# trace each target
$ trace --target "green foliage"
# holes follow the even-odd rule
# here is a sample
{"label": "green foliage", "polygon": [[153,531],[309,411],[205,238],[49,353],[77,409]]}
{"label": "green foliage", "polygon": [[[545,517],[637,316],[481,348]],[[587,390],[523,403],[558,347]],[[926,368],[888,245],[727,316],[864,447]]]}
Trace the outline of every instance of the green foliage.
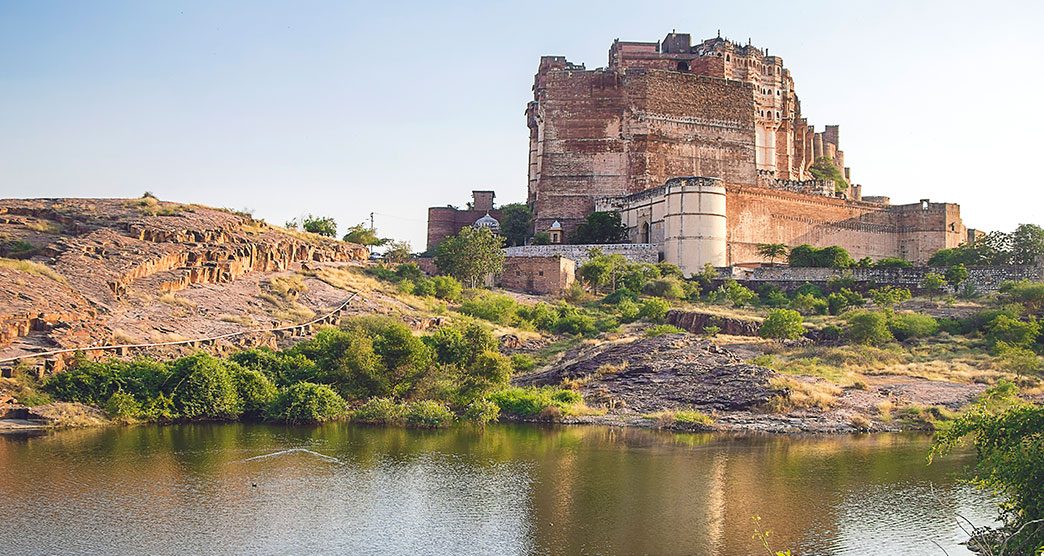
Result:
{"label": "green foliage", "polygon": [[309,214],[302,221],[301,226],[303,230],[312,233],[327,237],[336,237],[337,233],[337,226],[335,220],[330,217],[320,217]]}
{"label": "green foliage", "polygon": [[621,255],[603,255],[600,250],[592,249],[588,260],[577,269],[577,277],[594,290],[606,288],[614,292],[618,287],[623,286],[623,275],[628,274],[631,278],[630,283],[626,286],[633,291],[639,291],[645,283],[635,279],[641,277],[645,274],[633,269],[634,263],[630,263]]}
{"label": "green foliage", "polygon": [[933,272],[928,272],[923,278],[920,284],[921,289],[927,291],[931,297],[942,291],[946,284],[946,278],[941,274]]}
{"label": "green foliage", "polygon": [[907,289],[886,285],[879,288],[872,289],[868,292],[875,305],[882,309],[891,310],[912,298],[911,292]]}
{"label": "green foliage", "polygon": [[639,296],[637,293],[625,287],[622,287],[617,289],[604,297],[602,303],[616,305],[624,301],[629,301],[634,302],[638,300]]}
{"label": "green foliage", "polygon": [[469,226],[464,228],[456,235],[445,239],[436,247],[435,264],[442,273],[453,276],[469,287],[477,287],[487,275],[500,273],[503,269],[504,255],[502,249],[504,238],[495,234],[487,228],[474,228]]}
{"label": "green foliage", "polygon": [[1002,341],[995,343],[994,349],[1002,368],[1019,376],[1038,373],[1042,367],[1041,359],[1036,353],[1029,349],[1022,347],[1010,345]]}
{"label": "green foliage", "polygon": [[435,351],[437,362],[447,365],[452,365],[462,368],[467,368],[474,364],[479,355],[488,351],[497,351],[497,341],[488,329],[476,322],[469,322],[440,327],[421,340]]}
{"label": "green foliage", "polygon": [[620,321],[626,323],[633,322],[640,318],[641,308],[637,303],[628,299],[624,299],[619,302],[616,307],[619,315]]}
{"label": "green foliage", "polygon": [[843,192],[847,190],[849,186],[842,170],[828,157],[817,157],[809,168],[810,173],[816,180],[833,180],[836,192]]}
{"label": "green foliage", "polygon": [[888,318],[886,314],[878,311],[859,310],[849,312],[845,314],[846,325],[844,331],[844,337],[852,342],[867,345],[879,345],[887,343],[894,339],[888,325]]}
{"label": "green foliage", "polygon": [[666,300],[655,298],[651,298],[643,301],[639,310],[638,317],[652,322],[659,322],[663,320],[670,308],[670,304]]}
{"label": "green foliage", "polygon": [[577,227],[572,238],[572,243],[579,244],[601,244],[628,243],[628,229],[622,222],[618,212],[600,212],[596,211],[588,215]]}
{"label": "green foliage", "polygon": [[[294,378],[330,385],[343,397],[356,399],[385,394],[391,389],[384,375],[383,363],[374,348],[374,340],[357,330],[350,331],[324,327],[309,340],[299,343],[288,352],[292,355],[299,355],[311,361],[312,375],[299,375]],[[288,384],[294,381],[276,381],[281,384]]]}
{"label": "green foliage", "polygon": [[1029,224],[1020,224],[1010,236],[1011,250],[1011,264],[1018,265],[1032,265],[1044,261],[1044,229],[1037,225]]}
{"label": "green foliage", "polygon": [[750,304],[757,296],[755,292],[738,283],[737,281],[730,279],[725,282],[716,290],[711,294],[711,300],[716,302],[729,301],[734,307],[739,307]]}
{"label": "green foliage", "polygon": [[1012,303],[1016,303],[1020,305],[1024,308],[1026,313],[1033,315],[1040,315],[1044,310],[1044,283],[1025,280],[1014,282],[1006,282],[1001,286],[1000,290],[1006,300]]}
{"label": "green foliage", "polygon": [[721,329],[719,326],[713,325],[708,325],[703,327],[703,334],[708,337],[713,337],[720,333]]}
{"label": "green foliage", "polygon": [[121,419],[133,419],[137,417],[141,414],[141,409],[140,405],[133,395],[120,391],[113,393],[105,403],[104,409],[111,417]]}
{"label": "green foliage", "polygon": [[769,312],[760,329],[760,334],[762,337],[780,340],[792,340],[801,337],[805,332],[802,315],[797,311],[788,309],[774,309]]}
{"label": "green foliage", "polygon": [[395,424],[402,423],[406,412],[406,407],[389,398],[377,397],[368,400],[352,413],[352,420],[358,422],[374,424]]}
{"label": "green foliage", "polygon": [[413,255],[411,244],[406,241],[388,241],[388,247],[383,255],[383,261],[390,263],[402,263],[410,259]]}
{"label": "green foliage", "polygon": [[466,420],[483,425],[498,420],[500,413],[500,407],[495,403],[489,400],[481,399],[473,402],[467,406],[463,416]]}
{"label": "green foliage", "polygon": [[227,420],[236,419],[242,411],[242,404],[236,389],[233,370],[228,363],[203,352],[175,360],[170,366],[171,374],[170,380],[175,384],[171,392],[175,407],[179,415],[187,419],[212,419]]}
{"label": "green foliage", "polygon": [[381,246],[390,242],[388,238],[380,238],[377,233],[376,229],[367,228],[364,223],[360,223],[349,228],[347,233],[343,237],[343,241],[363,245],[367,247]]}
{"label": "green foliage", "polygon": [[683,282],[677,278],[672,277],[670,278],[660,278],[648,282],[643,289],[646,294],[667,299],[681,299],[687,297],[686,289]]}
{"label": "green foliage", "polygon": [[318,372],[316,363],[300,353],[291,351],[287,352],[279,352],[266,348],[258,348],[236,352],[229,357],[231,361],[245,368],[262,372],[278,386],[287,386],[297,382],[314,379]]}
{"label": "green foliage", "polygon": [[278,392],[269,409],[269,417],[274,420],[290,423],[317,423],[339,418],[346,414],[346,404],[344,399],[328,386],[309,382],[300,382]]}
{"label": "green foliage", "polygon": [[511,366],[514,371],[524,373],[533,370],[536,366],[536,360],[531,355],[520,353],[515,353],[510,356]]}
{"label": "green foliage", "polygon": [[549,233],[542,231],[534,234],[532,244],[535,245],[548,245],[551,243],[551,239]]}
{"label": "green foliage", "polygon": [[234,376],[236,390],[242,404],[242,416],[246,418],[257,419],[264,417],[269,407],[277,395],[277,389],[274,383],[263,373],[254,369],[238,368]]}
{"label": "green foliage", "polygon": [[439,275],[431,278],[431,281],[434,286],[434,297],[452,302],[460,301],[463,291],[463,286],[461,282],[452,276]]}
{"label": "green foliage", "polygon": [[969,272],[963,263],[959,263],[950,266],[946,271],[944,277],[947,283],[954,288],[956,288],[962,283],[969,278]]}
{"label": "green foliage", "polygon": [[775,265],[775,260],[784,257],[788,254],[788,248],[785,244],[777,243],[771,244],[757,244],[757,251],[758,255],[769,259],[771,265]]}
{"label": "green foliage", "polygon": [[561,411],[569,411],[572,407],[582,403],[582,397],[578,392],[545,386],[546,387],[510,387],[493,393],[487,398],[499,407],[502,414],[526,418],[532,418],[546,416],[550,407]]}
{"label": "green foliage", "polygon": [[886,257],[878,260],[873,264],[874,268],[884,269],[889,268],[911,268],[914,264],[905,259],[897,257]]}
{"label": "green foliage", "polygon": [[518,310],[518,314],[521,319],[531,324],[537,329],[550,332],[555,330],[560,314],[559,309],[547,303],[539,302],[532,305],[523,305]]}
{"label": "green foliage", "polygon": [[500,211],[500,233],[505,237],[507,246],[518,246],[525,245],[526,240],[529,236],[529,232],[532,227],[532,212],[528,205],[524,203],[512,203],[501,206]]}
{"label": "green foliage", "polygon": [[792,248],[789,254],[788,261],[790,266],[797,267],[836,268],[842,269],[852,267],[854,262],[846,250],[838,246],[818,248],[807,244]]}
{"label": "green foliage", "polygon": [[665,278],[672,277],[680,279],[684,279],[684,275],[680,267],[674,264],[666,262],[658,262],[656,266],[660,276]]}
{"label": "green foliage", "polygon": [[15,259],[28,259],[37,251],[32,244],[26,241],[7,238],[0,236],[0,257]]}
{"label": "green foliage", "polygon": [[975,482],[982,487],[1003,495],[1005,499],[1001,506],[1003,519],[1009,536],[1003,549],[1005,554],[1031,554],[1044,545],[1044,523],[1033,522],[1044,519],[1044,489],[1040,488],[1044,481],[1044,406],[1027,402],[1017,397],[1017,390],[1011,382],[1003,381],[988,390],[971,410],[958,417],[948,429],[938,435],[932,451],[932,457],[943,454],[967,439],[971,440],[976,449],[977,459]]}
{"label": "green foliage", "polygon": [[828,295],[827,299],[828,305],[828,312],[833,315],[839,315],[847,309],[864,305],[866,300],[857,292],[841,287],[840,291],[834,292]]}
{"label": "green foliage", "polygon": [[467,372],[460,380],[458,397],[463,405],[483,397],[488,393],[496,389],[506,387],[509,383],[513,368],[511,359],[504,355],[494,351],[485,351],[477,356]]}
{"label": "green foliage", "polygon": [[775,286],[766,284],[759,289],[758,294],[760,304],[767,307],[778,308],[785,307],[790,304],[790,300],[784,292],[779,288]]}
{"label": "green foliage", "polygon": [[595,318],[577,311],[570,311],[561,315],[556,324],[555,329],[556,333],[578,336],[592,336],[596,335],[598,331]]}
{"label": "green foliage", "polygon": [[905,341],[909,339],[928,337],[934,335],[938,332],[940,327],[938,321],[930,315],[909,312],[907,313],[896,313],[891,315],[888,320],[888,328],[895,338],[901,341]]}
{"label": "green foliage", "polygon": [[646,328],[645,333],[646,337],[656,337],[669,334],[685,334],[686,330],[673,325],[665,324],[657,324]]}
{"label": "green foliage", "polygon": [[444,404],[440,402],[429,400],[421,400],[407,404],[404,419],[406,425],[411,427],[424,428],[442,428],[450,426],[453,422],[455,418],[454,413]]}
{"label": "green foliage", "polygon": [[992,349],[1002,342],[1008,346],[1027,347],[1034,343],[1041,332],[1040,324],[1034,319],[1024,321],[1005,314],[1000,314],[993,318],[986,326],[986,339]]}
{"label": "green foliage", "polygon": [[829,300],[806,293],[796,294],[791,303],[791,308],[803,315],[818,315],[827,314],[829,307]]}
{"label": "green foliage", "polygon": [[460,308],[460,313],[504,325],[512,325],[517,323],[519,319],[518,313],[521,305],[511,296],[486,292],[476,292],[463,302]]}

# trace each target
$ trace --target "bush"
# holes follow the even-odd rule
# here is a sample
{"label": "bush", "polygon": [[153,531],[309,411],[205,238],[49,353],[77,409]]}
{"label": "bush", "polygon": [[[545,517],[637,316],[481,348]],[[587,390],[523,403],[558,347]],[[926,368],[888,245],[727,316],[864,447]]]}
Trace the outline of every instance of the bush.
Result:
{"label": "bush", "polygon": [[805,283],[792,292],[794,296],[801,295],[807,295],[818,298],[824,298],[824,293],[821,288],[809,282],[805,282]]}
{"label": "bush", "polygon": [[378,424],[397,424],[402,422],[405,416],[406,411],[406,407],[389,398],[377,397],[379,398],[372,398],[356,409],[352,415],[352,420],[365,423]]}
{"label": "bush", "polygon": [[868,345],[881,345],[894,339],[888,325],[888,319],[884,313],[875,311],[860,310],[849,312],[846,316],[847,324],[843,335],[852,342]]}
{"label": "bush", "polygon": [[137,417],[141,414],[141,407],[133,395],[121,391],[117,391],[112,394],[107,401],[104,407],[107,414],[113,418],[124,419],[133,419]]}
{"label": "bush", "polygon": [[887,257],[877,260],[874,264],[874,268],[911,268],[914,264],[905,259],[896,257]]}
{"label": "bush", "polygon": [[939,331],[939,324],[937,320],[929,315],[914,313],[899,313],[891,316],[888,323],[889,329],[896,339],[903,341],[914,338],[920,338],[932,336]]}
{"label": "bush", "polygon": [[801,314],[796,311],[787,309],[775,309],[770,311],[762,325],[760,331],[761,337],[781,340],[790,339],[796,339],[802,336],[805,332],[803,321]]}
{"label": "bush", "polygon": [[703,327],[703,334],[708,337],[714,337],[721,332],[721,327],[714,325],[708,325]]}
{"label": "bush", "polygon": [[436,298],[442,299],[448,301],[455,302],[461,299],[463,291],[463,286],[461,282],[451,276],[435,276],[430,278],[435,290],[434,294]]}
{"label": "bush", "polygon": [[792,248],[788,256],[789,266],[798,267],[838,268],[842,269],[852,267],[854,262],[846,250],[837,246],[818,248],[806,244]]}
{"label": "bush", "polygon": [[439,402],[428,400],[422,400],[407,404],[405,412],[405,422],[407,426],[422,428],[442,428],[451,425],[455,417],[452,411],[444,404]]}
{"label": "bush", "polygon": [[484,399],[477,400],[468,405],[463,415],[464,419],[483,425],[498,420],[500,413],[500,407],[495,403],[489,400]]}
{"label": "bush", "polygon": [[1035,342],[1041,331],[1040,324],[1036,320],[1022,321],[1007,315],[1002,314],[993,318],[988,324],[986,338],[992,349],[1001,341],[1009,346],[1026,347]]}
{"label": "bush", "polygon": [[472,322],[461,325],[442,326],[421,340],[435,351],[437,362],[462,368],[471,366],[480,354],[489,351],[494,351],[498,350],[498,344],[492,333],[484,326],[476,322]]}
{"label": "bush", "polygon": [[238,368],[234,376],[237,393],[242,403],[242,413],[244,417],[255,419],[263,417],[277,395],[277,388],[269,378],[259,371],[251,369]]}
{"label": "bush", "polygon": [[326,421],[344,416],[346,412],[346,404],[343,398],[328,386],[307,382],[301,382],[279,392],[269,407],[269,417],[274,420],[290,423],[314,423]]}
{"label": "bush", "polygon": [[659,322],[663,320],[670,308],[669,303],[662,299],[655,298],[645,300],[642,304],[638,316],[652,322]]}
{"label": "bush", "polygon": [[906,301],[910,300],[912,296],[909,289],[896,287],[889,285],[870,290],[869,294],[875,305],[880,308],[890,310]]}
{"label": "bush", "polygon": [[415,285],[412,293],[415,295],[425,297],[432,297],[436,296],[436,289],[434,281],[425,277],[422,277],[413,282]]}
{"label": "bush", "polygon": [[645,284],[644,293],[658,297],[669,299],[681,299],[687,297],[685,288],[682,281],[677,278],[672,277],[670,278],[662,278],[653,280]]}
{"label": "bush", "polygon": [[234,379],[227,363],[203,352],[173,361],[171,365],[171,381],[176,385],[172,390],[172,396],[176,409],[181,416],[188,419],[236,419],[242,410]]}
{"label": "bush", "polygon": [[527,354],[517,353],[510,356],[511,364],[512,367],[515,372],[527,372],[532,370],[536,367],[536,362],[534,358]]}
{"label": "bush", "polygon": [[522,305],[518,311],[518,315],[523,321],[531,323],[536,329],[551,332],[555,330],[559,316],[559,310],[556,308],[544,302],[539,302],[529,306]]}
{"label": "bush", "polygon": [[492,322],[505,325],[512,325],[518,322],[519,303],[513,298],[502,294],[484,293],[475,295],[463,302],[460,309],[461,313]]}
{"label": "bush", "polygon": [[530,418],[540,416],[551,407],[563,411],[567,411],[582,402],[582,396],[574,391],[545,386],[546,387],[511,387],[492,393],[488,399],[497,405],[502,413],[513,416]]}
{"label": "bush", "polygon": [[737,307],[739,307],[750,304],[756,295],[753,291],[730,279],[723,284],[715,293],[715,301],[727,300]]}
{"label": "bush", "polygon": [[617,305],[624,301],[629,301],[633,302],[637,301],[639,297],[638,294],[626,287],[621,287],[607,295],[603,298],[602,302],[611,305]]}
{"label": "bush", "polygon": [[410,280],[416,282],[426,279],[426,275],[417,263],[404,263],[397,266],[394,273],[397,278],[403,280]]}
{"label": "bush", "polygon": [[617,304],[617,310],[621,321],[625,323],[633,322],[639,318],[641,309],[639,305],[633,301],[624,299]]}
{"label": "bush", "polygon": [[795,296],[791,303],[791,308],[796,311],[804,315],[826,314],[828,310],[829,306],[828,300],[818,297],[805,293],[807,294],[799,294]]}
{"label": "bush", "polygon": [[645,331],[645,335],[648,337],[656,337],[668,334],[685,334],[687,331],[676,326],[665,324],[658,324],[648,327]]}
{"label": "bush", "polygon": [[573,312],[564,315],[557,321],[555,331],[556,333],[582,336],[593,336],[597,334],[598,330],[594,317],[582,314],[578,312]]}
{"label": "bush", "polygon": [[478,355],[473,363],[462,377],[459,386],[459,398],[463,405],[480,398],[490,391],[508,386],[513,368],[511,359],[504,355],[494,351],[487,351]]}
{"label": "bush", "polygon": [[833,315],[839,315],[849,308],[862,306],[865,304],[865,300],[859,293],[847,288],[840,288],[839,291],[829,294],[827,298],[828,306],[828,312]]}
{"label": "bush", "polygon": [[780,308],[789,305],[790,300],[784,292],[778,287],[771,285],[763,285],[758,291],[758,296],[761,304],[768,307]]}
{"label": "bush", "polygon": [[[319,372],[316,363],[302,354],[293,351],[279,352],[266,348],[259,348],[240,351],[232,354],[229,359],[242,367],[262,372],[278,386],[288,386],[301,381],[317,381],[316,377]],[[319,334],[325,334],[322,330]]]}

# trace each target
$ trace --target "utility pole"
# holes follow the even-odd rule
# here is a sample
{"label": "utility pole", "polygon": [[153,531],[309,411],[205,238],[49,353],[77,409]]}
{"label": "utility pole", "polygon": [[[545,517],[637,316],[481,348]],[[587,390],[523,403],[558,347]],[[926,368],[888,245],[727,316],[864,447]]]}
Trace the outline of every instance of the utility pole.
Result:
{"label": "utility pole", "polygon": [[375,230],[374,219],[374,212],[371,212],[370,214],[370,218],[371,230]]}

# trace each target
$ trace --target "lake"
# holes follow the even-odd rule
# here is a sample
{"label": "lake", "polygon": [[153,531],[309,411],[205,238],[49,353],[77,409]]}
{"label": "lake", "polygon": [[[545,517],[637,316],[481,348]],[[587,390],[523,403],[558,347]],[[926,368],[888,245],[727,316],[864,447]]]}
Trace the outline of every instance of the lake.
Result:
{"label": "lake", "polygon": [[588,426],[501,425],[433,431],[375,428],[338,423],[315,427],[227,424],[144,426],[61,431],[35,436],[0,436],[0,500],[4,506],[0,542],[5,554],[315,554],[665,554],[734,555],[767,554],[753,535],[756,515],[774,550],[791,549],[796,554],[943,555],[967,554],[956,514],[979,524],[991,523],[996,510],[992,499],[956,479],[974,461],[971,452],[961,452],[926,466],[930,436],[911,434],[789,437],[693,434]]}

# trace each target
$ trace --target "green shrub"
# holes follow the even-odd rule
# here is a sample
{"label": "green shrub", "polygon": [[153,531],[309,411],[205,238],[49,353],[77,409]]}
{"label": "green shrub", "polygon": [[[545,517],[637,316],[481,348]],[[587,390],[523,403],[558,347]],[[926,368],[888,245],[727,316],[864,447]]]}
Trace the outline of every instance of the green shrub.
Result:
{"label": "green shrub", "polygon": [[432,367],[435,361],[435,353],[402,322],[394,318],[377,316],[353,317],[343,324],[344,330],[355,337],[362,336],[371,340],[373,353],[379,357],[377,384],[382,390],[373,391],[370,395],[382,395],[389,393],[398,396],[406,396],[414,390]]}
{"label": "green shrub", "polygon": [[524,305],[519,308],[518,313],[519,318],[532,324],[536,329],[551,332],[555,330],[559,316],[559,310],[548,304],[543,302],[539,302],[528,306]]}
{"label": "green shrub", "polygon": [[175,407],[181,416],[188,419],[236,419],[242,411],[241,401],[236,390],[236,385],[229,364],[206,353],[198,353],[174,361],[171,365],[171,380],[175,385],[171,392]]}
{"label": "green shrub", "polygon": [[874,268],[911,268],[914,264],[902,258],[894,257],[886,257],[876,261],[874,264]]}
{"label": "green shrub", "polygon": [[640,306],[633,301],[625,299],[619,302],[616,306],[621,322],[628,323],[637,320],[640,316]]}
{"label": "green shrub", "polygon": [[865,304],[865,300],[859,293],[847,288],[840,288],[839,290],[828,295],[827,299],[828,305],[828,312],[832,315],[839,315],[849,308],[862,306]]}
{"label": "green shrub", "polygon": [[598,331],[595,318],[578,312],[574,312],[560,317],[556,324],[555,332],[562,334],[566,334],[580,336],[594,336]]}
{"label": "green shrub", "polygon": [[[314,369],[309,381],[331,385],[344,397],[359,399],[387,393],[392,389],[381,358],[375,351],[374,340],[361,330],[341,330],[333,328],[323,328],[309,340],[299,343],[291,349],[293,355],[301,356],[313,362]],[[295,381],[276,380],[280,385],[290,385]]]}
{"label": "green shrub", "polygon": [[484,326],[476,322],[441,327],[421,339],[433,350],[439,363],[465,368],[471,365],[479,354],[488,351],[497,351],[498,343],[491,332]]}
{"label": "green shrub", "polygon": [[1002,314],[993,318],[987,325],[987,331],[986,338],[991,348],[1002,342],[1010,346],[1027,347],[1035,342],[1041,331],[1040,325],[1036,320],[1022,321],[1007,315]]}
{"label": "green shrub", "polygon": [[715,301],[721,302],[727,300],[735,306],[739,307],[750,304],[756,296],[755,292],[730,279],[720,286],[713,297]]}
{"label": "green shrub", "polygon": [[[301,353],[293,351],[274,351],[268,348],[258,348],[240,351],[232,354],[229,359],[233,362],[245,368],[262,372],[267,376],[278,386],[288,386],[297,382],[308,381],[317,382],[318,368],[316,363]],[[318,334],[325,334],[324,330]]]}
{"label": "green shrub", "polygon": [[545,386],[546,387],[510,387],[493,393],[487,398],[500,408],[501,413],[519,417],[539,417],[550,408],[555,408],[561,411],[569,409],[582,402],[582,397],[578,392]]}
{"label": "green shrub", "polygon": [[341,417],[346,414],[346,404],[343,398],[328,386],[306,382],[301,382],[279,392],[269,407],[269,419],[290,423],[313,423],[322,422]]}
{"label": "green shrub", "polygon": [[397,424],[402,423],[405,416],[406,407],[389,398],[371,398],[352,413],[352,420],[365,423],[380,424]]}
{"label": "green shrub", "polygon": [[844,334],[847,339],[853,342],[868,345],[881,345],[894,339],[888,325],[888,318],[884,313],[876,311],[860,310],[850,312],[845,315],[847,323]]}
{"label": "green shrub", "polygon": [[517,353],[510,356],[511,363],[512,367],[515,372],[527,372],[532,370],[536,367],[536,362],[534,358],[527,354]]}
{"label": "green shrub", "polygon": [[463,302],[460,309],[461,313],[492,322],[505,325],[514,325],[518,320],[519,304],[515,299],[507,295],[490,293],[478,293]]}
{"label": "green shrub", "polygon": [[703,334],[708,337],[714,337],[721,332],[721,327],[714,325],[708,325],[703,327]]}
{"label": "green shrub", "polygon": [[236,391],[242,403],[242,416],[249,418],[256,419],[264,416],[277,394],[277,389],[274,383],[262,373],[253,369],[239,368],[235,374]]}
{"label": "green shrub", "polygon": [[478,355],[461,378],[459,386],[459,397],[462,406],[476,399],[482,398],[485,394],[495,389],[503,388],[509,384],[510,379],[513,368],[511,359],[504,355],[494,351],[487,351]]}
{"label": "green shrub", "polygon": [[637,293],[625,287],[621,287],[604,297],[602,302],[606,304],[617,305],[622,302],[627,301],[635,302],[639,297]]}
{"label": "green shrub", "polygon": [[489,400],[483,399],[474,401],[467,406],[463,416],[466,420],[484,425],[497,420],[500,414],[500,407],[495,403]]}
{"label": "green shrub", "polygon": [[410,280],[416,282],[418,282],[426,278],[425,274],[418,264],[414,263],[404,263],[397,266],[394,272],[395,276],[399,279]]}
{"label": "green shrub", "polygon": [[666,262],[660,262],[655,265],[659,272],[660,276],[665,278],[670,277],[674,277],[679,279],[683,279],[684,275],[680,267],[674,264]]}
{"label": "green shrub", "polygon": [[819,298],[824,298],[824,293],[821,288],[809,282],[805,282],[805,283],[792,292],[794,296],[803,295],[807,295]]}
{"label": "green shrub", "polygon": [[435,401],[425,400],[408,403],[406,407],[404,419],[406,426],[422,428],[441,428],[451,426],[455,417],[452,411],[445,404]]}
{"label": "green shrub", "polygon": [[843,269],[853,266],[854,262],[846,250],[837,246],[817,248],[807,244],[803,244],[790,250],[788,257],[789,265],[793,267],[804,267],[837,268]]}
{"label": "green shrub", "polygon": [[141,413],[141,407],[133,395],[121,391],[117,391],[112,394],[107,401],[104,407],[107,414],[114,418],[123,419],[133,419],[138,417]]}
{"label": "green shrub", "polygon": [[455,302],[461,299],[463,291],[463,286],[460,281],[451,276],[439,275],[431,278],[431,281],[434,286],[435,290],[434,294],[436,298],[448,301]]}
{"label": "green shrub", "polygon": [[803,321],[801,314],[795,310],[785,309],[774,309],[769,312],[760,329],[760,334],[762,337],[780,340],[791,339],[796,339],[802,336],[805,332]]}
{"label": "green shrub", "polygon": [[914,338],[922,338],[931,336],[935,334],[939,331],[939,324],[937,320],[929,315],[914,313],[898,313],[891,316],[888,323],[889,329],[896,339],[903,341]]}
{"label": "green shrub", "polygon": [[142,405],[141,418],[151,421],[171,421],[179,417],[172,398],[161,393],[149,399]]}
{"label": "green shrub", "polygon": [[425,297],[432,297],[436,296],[436,287],[434,281],[426,277],[422,277],[414,281],[414,288],[412,293],[415,295]]}
{"label": "green shrub", "polygon": [[657,298],[647,299],[643,302],[639,311],[639,318],[654,322],[661,322],[665,317],[670,308],[670,304],[665,300]]}
{"label": "green shrub", "polygon": [[372,266],[366,268],[365,272],[381,280],[389,282],[396,282],[400,279],[395,271],[383,266]]}
{"label": "green shrub", "polygon": [[819,315],[826,314],[829,308],[829,304],[828,300],[805,293],[795,295],[790,305],[792,309],[804,315]]}
{"label": "green shrub", "polygon": [[650,281],[644,287],[644,293],[654,296],[669,299],[681,299],[686,297],[686,291],[682,281],[677,278],[672,277],[670,278],[661,278]]}
{"label": "green shrub", "polygon": [[879,288],[872,289],[868,292],[875,305],[883,309],[890,310],[908,300],[912,298],[910,290],[905,288],[900,288],[889,285],[886,285]]}
{"label": "green shrub", "polygon": [[657,324],[646,328],[645,333],[646,337],[656,337],[669,334],[685,334],[687,330],[668,324]]}
{"label": "green shrub", "polygon": [[765,306],[779,308],[788,306],[790,301],[784,292],[778,287],[767,284],[758,289],[758,295],[760,303]]}

